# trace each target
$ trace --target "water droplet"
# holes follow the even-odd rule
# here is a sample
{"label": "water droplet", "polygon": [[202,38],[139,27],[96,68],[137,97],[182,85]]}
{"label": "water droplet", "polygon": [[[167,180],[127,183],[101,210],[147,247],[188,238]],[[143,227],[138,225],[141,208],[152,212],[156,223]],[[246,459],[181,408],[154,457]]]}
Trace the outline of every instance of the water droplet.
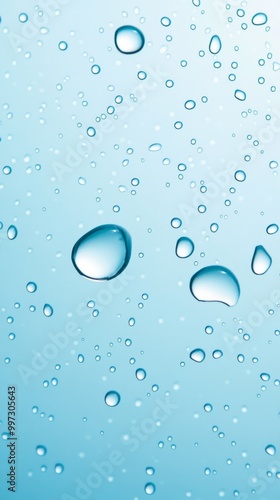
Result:
{"label": "water droplet", "polygon": [[152,483],[147,483],[145,486],[145,492],[147,495],[151,495],[155,493],[156,489],[155,485]]}
{"label": "water droplet", "polygon": [[101,70],[100,66],[96,64],[94,64],[91,68],[91,72],[96,75],[97,74],[99,74]]}
{"label": "water droplet", "polygon": [[176,229],[180,228],[182,224],[182,222],[180,218],[175,217],[175,219],[174,217],[171,221],[171,226]]}
{"label": "water droplet", "polygon": [[84,356],[81,354],[79,354],[77,358],[77,359],[79,363],[83,363],[84,361]]}
{"label": "water droplet", "polygon": [[133,54],[138,52],[144,47],[145,39],[143,34],[138,28],[129,25],[125,25],[117,29],[115,33],[115,43],[116,47],[121,53],[126,54]]}
{"label": "water droplet", "polygon": [[238,302],[240,294],[240,287],[237,279],[229,269],[216,265],[212,266],[206,267],[197,272],[191,279],[190,284],[190,288],[191,292],[196,299],[200,301],[211,302],[221,302],[229,306],[233,306]]}
{"label": "water droplet", "polygon": [[37,455],[42,456],[44,456],[47,452],[47,451],[46,447],[42,445],[38,445],[36,448],[36,451]]}
{"label": "water droplet", "polygon": [[17,237],[18,233],[17,228],[13,225],[11,225],[8,227],[7,234],[8,239],[13,240]]}
{"label": "water droplet", "polygon": [[270,379],[270,375],[267,373],[261,373],[260,378],[264,381],[269,381]]}
{"label": "water droplet", "polygon": [[270,234],[274,234],[278,232],[279,228],[277,224],[273,224],[269,225],[266,229],[267,234],[272,235]]}
{"label": "water droplet", "polygon": [[149,475],[153,475],[155,473],[155,469],[152,467],[147,467],[146,469],[146,473]]}
{"label": "water droplet", "polygon": [[103,281],[112,279],[119,275],[127,266],[129,262],[131,254],[131,239],[126,230],[119,226],[110,224],[99,226],[87,233],[78,240],[74,246],[72,252],[72,261],[74,266],[80,274],[90,279],[97,281]]}
{"label": "water droplet", "polygon": [[214,359],[218,359],[222,357],[223,356],[223,352],[221,350],[217,349],[213,351],[212,355]]}
{"label": "water droplet", "polygon": [[140,381],[144,380],[146,377],[146,371],[144,369],[140,368],[136,370],[135,374],[137,379]]}
{"label": "water droplet", "polygon": [[12,168],[9,166],[4,166],[2,170],[3,174],[6,175],[10,175],[12,171]]}
{"label": "water droplet", "polygon": [[26,13],[23,13],[19,14],[19,21],[23,23],[27,22],[28,18],[28,15]]}
{"label": "water droplet", "polygon": [[245,101],[246,99],[246,93],[243,91],[239,89],[237,89],[234,94],[235,98],[241,101]]}
{"label": "water droplet", "polygon": [[154,143],[149,146],[149,151],[154,152],[161,150],[162,146],[160,143]]}
{"label": "water droplet", "polygon": [[194,244],[190,238],[186,237],[183,237],[179,238],[176,244],[176,248],[175,251],[176,255],[180,258],[186,258],[192,255],[193,252],[195,247]]}
{"label": "water droplet", "polygon": [[68,47],[68,46],[67,42],[63,41],[60,41],[58,45],[58,46],[61,51],[65,51]]}
{"label": "water droplet", "polygon": [[64,466],[61,464],[56,464],[54,468],[56,474],[59,474],[63,473],[64,469]]}
{"label": "water droplet", "polygon": [[252,17],[252,24],[258,26],[266,24],[266,23],[268,19],[266,14],[261,12],[256,14]]}
{"label": "water droplet", "polygon": [[222,44],[219,36],[217,35],[213,35],[211,39],[209,45],[209,51],[213,54],[218,54],[220,51],[222,47]]}
{"label": "water droplet", "polygon": [[276,161],[272,161],[269,163],[269,167],[272,169],[273,169],[278,167],[278,162]]}
{"label": "water droplet", "polygon": [[26,288],[29,293],[33,293],[37,290],[37,286],[35,282],[28,282],[26,286]]}
{"label": "water droplet", "polygon": [[166,17],[162,17],[161,20],[161,24],[166,27],[170,26],[171,22],[170,18]]}
{"label": "water droplet", "polygon": [[246,179],[246,175],[244,171],[242,170],[237,170],[234,175],[235,179],[239,182],[244,182]]}
{"label": "water droplet", "polygon": [[90,137],[94,137],[96,135],[96,131],[94,127],[88,127],[87,130],[87,135]]}
{"label": "water droplet", "polygon": [[53,315],[53,309],[51,305],[49,304],[45,304],[43,308],[43,312],[46,317],[49,317]]}
{"label": "water droplet", "polygon": [[266,446],[265,450],[268,455],[273,456],[276,454],[276,449],[274,445],[270,444]]}
{"label": "water droplet", "polygon": [[270,267],[272,263],[272,259],[271,257],[262,245],[258,245],[255,249],[251,265],[252,271],[257,275],[262,275],[266,273]]}
{"label": "water droplet", "polygon": [[109,391],[105,396],[104,401],[105,399],[105,403],[110,407],[114,407],[117,406],[120,402],[121,398],[120,394],[116,391]]}
{"label": "water droplet", "polygon": [[205,352],[202,349],[198,348],[194,350],[189,355],[192,360],[198,363],[199,363],[203,362],[206,356]]}
{"label": "water droplet", "polygon": [[195,108],[196,104],[194,100],[187,100],[184,105],[186,109],[191,110]]}
{"label": "water droplet", "polygon": [[213,410],[213,406],[209,403],[208,403],[204,405],[204,410],[207,412],[211,412]]}
{"label": "water droplet", "polygon": [[210,226],[211,233],[212,232],[214,233],[218,231],[219,227],[220,226],[216,223],[212,223]]}

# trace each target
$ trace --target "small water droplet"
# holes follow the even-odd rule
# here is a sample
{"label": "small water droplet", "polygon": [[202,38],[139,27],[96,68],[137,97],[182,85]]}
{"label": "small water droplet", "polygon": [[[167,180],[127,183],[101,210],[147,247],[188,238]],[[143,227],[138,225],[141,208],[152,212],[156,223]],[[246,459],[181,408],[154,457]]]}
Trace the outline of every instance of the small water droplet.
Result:
{"label": "small water droplet", "polygon": [[119,226],[110,224],[99,226],[87,233],[78,240],[74,246],[72,252],[72,262],[77,271],[82,275],[90,279],[97,281],[104,281],[112,279],[119,275],[127,266],[129,262],[131,254],[131,239],[126,230]]}
{"label": "small water droplet", "polygon": [[172,219],[171,222],[171,226],[176,229],[180,228],[182,224],[182,220],[180,218],[176,217]]}
{"label": "small water droplet", "polygon": [[186,237],[183,237],[179,238],[176,244],[176,248],[175,251],[176,255],[180,258],[187,258],[192,255],[193,252],[195,247],[193,242],[190,238]]}
{"label": "small water droplet", "polygon": [[46,317],[51,317],[53,314],[53,309],[51,305],[49,304],[45,304],[43,308],[43,312]]}
{"label": "small water droplet", "polygon": [[213,410],[213,406],[209,403],[208,403],[204,405],[204,410],[207,412],[211,412]]}
{"label": "small water droplet", "polygon": [[270,161],[269,166],[271,169],[277,168],[278,166],[278,162],[276,161]]}
{"label": "small water droplet", "polygon": [[244,171],[242,170],[237,170],[234,175],[235,179],[239,182],[244,182],[246,179],[246,175]]}
{"label": "small water droplet", "polygon": [[222,357],[223,356],[223,352],[219,349],[217,349],[213,351],[212,355],[214,359],[218,359]]}
{"label": "small water droplet", "polygon": [[220,51],[222,47],[222,44],[219,36],[217,35],[213,35],[210,41],[209,46],[209,51],[213,54],[218,54]]}
{"label": "small water droplet", "polygon": [[234,94],[235,98],[241,101],[245,101],[246,99],[246,93],[243,91],[239,89],[237,89]]}
{"label": "small water droplet", "polygon": [[266,273],[269,269],[272,263],[272,259],[271,257],[262,245],[258,245],[255,249],[251,265],[252,271],[257,275],[262,275]]}
{"label": "small water droplet", "polygon": [[192,360],[198,363],[199,363],[203,362],[206,356],[205,352],[202,349],[198,348],[194,350],[189,355]]}
{"label": "small water droplet", "polygon": [[154,152],[161,150],[162,146],[160,143],[154,143],[149,146],[149,151]]}
{"label": "small water droplet", "polygon": [[162,17],[161,20],[161,24],[166,27],[170,26],[171,22],[170,18],[166,17]]}
{"label": "small water droplet", "polygon": [[278,232],[279,228],[277,224],[273,224],[269,225],[266,229],[267,234],[272,235],[270,234],[274,234]]}
{"label": "small water droplet", "polygon": [[136,27],[130,25],[126,25],[117,29],[115,33],[115,43],[116,47],[121,53],[126,54],[134,54],[138,52],[143,48],[145,41],[143,33]]}
{"label": "small water droplet", "polygon": [[11,225],[8,227],[7,234],[8,239],[13,240],[17,237],[18,233],[17,228],[13,225]]}
{"label": "small water droplet", "polygon": [[104,400],[108,407],[113,407],[117,406],[120,402],[121,398],[120,394],[116,391],[109,391],[105,396]]}
{"label": "small water droplet", "polygon": [[238,302],[240,294],[240,287],[237,279],[229,269],[216,265],[212,266],[206,267],[197,272],[191,279],[190,284],[190,291],[197,300],[205,302],[220,302],[225,304],[228,306],[233,306]]}
{"label": "small water droplet", "polygon": [[58,45],[59,49],[62,51],[63,51],[67,50],[68,46],[67,42],[63,41],[60,41]]}
{"label": "small water droplet", "polygon": [[94,137],[96,135],[96,131],[94,127],[88,127],[87,130],[87,135],[90,137]]}
{"label": "small water droplet", "polygon": [[26,286],[26,288],[29,293],[32,293],[36,292],[37,288],[37,286],[35,282],[28,282]]}
{"label": "small water droplet", "polygon": [[56,474],[59,474],[63,473],[64,469],[64,466],[61,464],[56,464],[54,468]]}
{"label": "small water droplet", "polygon": [[266,446],[265,450],[268,455],[273,456],[276,454],[276,449],[274,445],[270,444]]}
{"label": "small water droplet", "polygon": [[101,69],[99,65],[95,64],[91,67],[91,72],[95,75],[100,73]]}
{"label": "small water droplet", "polygon": [[77,359],[79,363],[83,363],[84,361],[84,356],[81,354],[79,354],[77,358]]}
{"label": "small water droplet", "polygon": [[156,489],[155,485],[152,483],[147,483],[145,486],[145,492],[147,495],[151,495],[155,493]]}
{"label": "small water droplet", "polygon": [[42,456],[46,455],[47,451],[46,447],[42,445],[39,445],[36,447],[36,451],[37,455]]}
{"label": "small water droplet", "polygon": [[186,109],[191,110],[195,108],[196,104],[194,100],[188,100],[184,103],[186,104],[184,105]]}
{"label": "small water droplet", "polygon": [[252,24],[258,26],[266,24],[266,23],[268,19],[266,14],[261,12],[256,14],[252,17]]}
{"label": "small water droplet", "polygon": [[3,174],[6,175],[10,175],[12,171],[12,168],[9,166],[4,166],[2,170]]}
{"label": "small water droplet", "polygon": [[153,475],[155,473],[155,469],[152,467],[147,467],[146,469],[146,473],[149,475]]}
{"label": "small water droplet", "polygon": [[140,381],[144,380],[146,377],[146,371],[144,369],[140,368],[136,370],[135,374],[137,379]]}

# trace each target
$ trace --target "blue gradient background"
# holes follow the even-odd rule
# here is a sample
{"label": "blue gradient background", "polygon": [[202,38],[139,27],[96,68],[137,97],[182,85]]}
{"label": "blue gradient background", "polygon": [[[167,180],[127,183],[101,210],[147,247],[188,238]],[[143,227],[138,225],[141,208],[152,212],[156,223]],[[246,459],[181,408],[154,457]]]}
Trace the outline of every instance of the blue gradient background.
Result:
{"label": "blue gradient background", "polygon": [[[275,476],[280,469],[280,387],[273,382],[280,377],[279,366],[280,338],[273,333],[279,326],[280,282],[279,233],[267,235],[266,226],[279,222],[279,171],[269,169],[269,161],[279,161],[280,113],[279,90],[279,4],[275,1],[233,2],[228,9],[225,1],[202,1],[198,8],[189,1],[133,2],[42,1],[39,7],[30,1],[9,4],[1,1],[1,133],[0,212],[1,284],[1,383],[1,434],[7,432],[7,385],[17,385],[17,491],[14,497],[20,500],[141,500],[147,498],[144,485],[151,481],[157,486],[154,497],[162,500],[190,498],[197,500],[225,498],[276,500],[280,497],[280,480]],[[84,233],[101,224],[119,224],[128,230],[132,239],[132,256],[125,273],[111,282],[95,283],[78,275],[71,262],[71,248]],[[237,276],[242,291],[237,306],[197,302],[189,291],[189,280],[199,268],[216,264],[228,267]],[[114,45],[114,30],[127,23],[141,28],[147,41],[142,51],[129,57],[118,52]],[[271,269],[264,276],[255,276],[250,269],[255,246],[263,245],[274,260]],[[53,339],[50,334],[65,340],[53,359],[45,360],[40,370],[33,367],[37,351],[42,354]],[[0,498],[6,500],[12,496],[6,489],[7,457],[6,439],[0,439]],[[174,248],[179,237],[185,235],[192,239],[196,250],[188,260],[177,259]],[[108,390],[118,390],[122,400],[116,408],[106,407],[104,397]],[[207,49],[212,34],[219,34],[224,47],[216,57]],[[200,365],[189,360],[189,351],[199,347],[206,351],[206,359]],[[258,11],[266,11],[269,23],[259,27],[251,25],[251,18]],[[18,228],[18,237],[11,242],[5,233],[12,223]],[[246,172],[247,181],[238,184],[233,173],[240,168]],[[146,380],[139,382],[134,373],[139,366],[147,371]],[[92,486],[77,494],[77,479],[88,485],[93,472]],[[243,103],[233,97],[237,87],[248,94]],[[42,314],[44,303],[50,303],[55,312],[48,318]],[[35,281],[39,287],[33,295],[25,290],[28,281]],[[113,450],[117,450],[120,464],[107,466]],[[100,314],[95,318],[86,303],[93,299]],[[183,105],[188,98],[196,100],[195,110],[187,111]],[[174,216],[182,218],[182,226],[175,230],[169,223]],[[135,441],[135,427],[152,428]],[[43,444],[48,450],[44,458],[36,455],[36,446]],[[264,452],[270,442],[278,449],[273,458]],[[103,477],[92,463],[108,463]],[[90,125],[96,128],[97,135],[91,140],[85,132]],[[168,28],[161,25],[160,18],[167,15],[173,21]],[[159,152],[148,151],[150,144],[158,142],[163,146]],[[62,53],[57,46],[62,39],[68,42],[68,49]],[[102,68],[98,76],[90,73],[93,62]],[[131,180],[136,177],[141,181],[133,196]],[[147,71],[147,79],[141,82],[136,76],[139,70]],[[186,163],[187,169],[179,179],[178,163]],[[212,351],[221,348],[224,357],[214,360]],[[117,118],[106,113],[109,105],[115,105]],[[1,172],[6,164],[14,169],[8,177]],[[30,17],[25,24],[17,19],[23,11]],[[53,469],[58,462],[65,466],[62,475]],[[259,379],[262,372],[270,373],[269,383]],[[205,196],[198,190],[203,182],[209,188]],[[212,403],[213,412],[205,413],[203,404]],[[243,19],[236,15],[238,7],[247,11]],[[220,224],[217,233],[210,232],[212,222]],[[196,208],[204,203],[208,210],[202,215]],[[144,470],[151,465],[156,472],[149,477]],[[123,104],[114,104],[116,95],[123,95]],[[215,328],[212,335],[205,334],[207,324]],[[183,129],[174,129],[174,122],[183,121]],[[165,80],[172,79],[175,87],[166,88]],[[85,363],[77,363],[78,354],[84,354]],[[245,356],[244,364],[236,361],[239,353]],[[228,80],[229,73],[237,74],[234,83]],[[220,70],[213,67],[215,59],[222,63]],[[233,61],[239,62],[236,71],[230,67]],[[243,340],[244,332],[250,333],[250,341]],[[263,86],[257,82],[260,76],[266,78]],[[58,378],[58,386],[50,384],[53,377]],[[87,180],[85,185],[78,184],[80,176]],[[132,327],[127,323],[133,316],[136,324]],[[168,400],[173,409],[162,409]],[[113,212],[113,205],[120,205],[119,213]],[[14,340],[7,338],[10,332],[17,334]],[[120,184],[128,188],[123,194],[119,189]],[[179,65],[184,58],[188,67]]]}

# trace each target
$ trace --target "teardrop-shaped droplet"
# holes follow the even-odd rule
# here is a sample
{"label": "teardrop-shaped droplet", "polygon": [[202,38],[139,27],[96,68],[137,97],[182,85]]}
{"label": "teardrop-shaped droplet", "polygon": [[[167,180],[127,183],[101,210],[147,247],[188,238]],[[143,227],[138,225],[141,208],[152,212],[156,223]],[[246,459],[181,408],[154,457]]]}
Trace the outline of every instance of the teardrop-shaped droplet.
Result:
{"label": "teardrop-shaped droplet", "polygon": [[266,24],[266,23],[268,19],[266,14],[261,12],[256,14],[252,17],[252,24],[259,26],[262,25]]}
{"label": "teardrop-shaped droplet", "polygon": [[206,355],[203,349],[198,348],[194,350],[189,355],[192,360],[198,363],[199,363],[203,362],[206,356]]}
{"label": "teardrop-shaped droplet", "polygon": [[51,305],[49,304],[45,304],[43,308],[43,312],[46,317],[49,317],[53,315],[53,309]]}
{"label": "teardrop-shaped droplet", "polygon": [[137,27],[126,25],[117,29],[115,33],[115,44],[117,48],[121,53],[128,54],[133,54],[138,52],[144,47],[145,39],[143,34]]}
{"label": "teardrop-shaped droplet", "polygon": [[271,456],[275,455],[276,451],[276,449],[274,445],[270,444],[266,446],[265,450],[267,454]]}
{"label": "teardrop-shaped droplet", "polygon": [[177,256],[180,258],[186,258],[192,255],[193,252],[195,247],[193,242],[190,238],[186,237],[180,237],[177,242],[175,251]]}
{"label": "teardrop-shaped droplet", "polygon": [[228,306],[233,306],[238,302],[240,294],[240,287],[237,279],[229,269],[218,265],[206,267],[199,271],[191,278],[190,287],[191,292],[196,299],[200,301],[211,302],[220,302],[225,304]]}
{"label": "teardrop-shaped droplet", "polygon": [[16,227],[14,225],[10,225],[7,230],[7,235],[8,239],[13,240],[17,237],[18,232]]}
{"label": "teardrop-shaped droplet", "polygon": [[211,39],[209,45],[209,51],[213,54],[218,54],[220,51],[222,47],[222,44],[219,36],[217,35],[213,35]]}
{"label": "teardrop-shaped droplet", "polygon": [[109,391],[105,396],[105,398],[104,399],[106,404],[111,407],[114,407],[118,405],[121,399],[120,394],[116,391]]}
{"label": "teardrop-shaped droplet", "polygon": [[246,93],[243,91],[239,89],[235,90],[235,91],[234,95],[237,100],[244,101],[246,100]]}
{"label": "teardrop-shaped droplet", "polygon": [[251,265],[252,271],[257,275],[262,275],[266,273],[270,267],[272,263],[272,259],[271,257],[262,245],[258,245],[255,249]]}
{"label": "teardrop-shaped droplet", "polygon": [[74,246],[72,252],[72,261],[74,266],[80,274],[90,279],[97,281],[101,281],[113,279],[121,273],[128,265],[131,255],[131,239],[127,231],[120,226],[108,224],[108,225],[99,226],[87,233],[78,240]]}

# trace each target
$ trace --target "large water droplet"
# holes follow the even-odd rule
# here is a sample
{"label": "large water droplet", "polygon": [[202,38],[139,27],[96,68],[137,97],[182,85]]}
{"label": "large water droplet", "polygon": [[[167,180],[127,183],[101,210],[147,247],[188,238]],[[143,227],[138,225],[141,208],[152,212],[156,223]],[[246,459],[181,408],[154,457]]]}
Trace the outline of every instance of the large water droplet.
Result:
{"label": "large water droplet", "polygon": [[270,444],[266,446],[265,450],[267,454],[271,456],[275,455],[276,451],[276,449],[274,445]]}
{"label": "large water droplet", "polygon": [[221,266],[216,265],[212,266],[206,267],[199,271],[191,278],[190,285],[190,289],[194,297],[199,301],[212,302],[221,302],[229,306],[233,306],[238,302],[240,294],[240,287],[237,279],[230,270]]}
{"label": "large water droplet", "polygon": [[177,256],[180,258],[186,258],[192,255],[192,254],[194,250],[194,244],[190,238],[184,237],[180,237],[177,242],[175,251]]}
{"label": "large water droplet", "polygon": [[206,355],[204,351],[202,349],[198,348],[194,350],[190,353],[190,358],[194,361],[198,363],[200,363],[205,360]]}
{"label": "large water droplet", "polygon": [[268,253],[262,245],[258,245],[255,249],[251,265],[252,271],[257,275],[262,275],[266,273],[270,267],[272,263],[272,259]]}
{"label": "large water droplet", "polygon": [[13,240],[17,237],[18,232],[17,229],[14,225],[11,225],[8,227],[7,234],[8,239]]}
{"label": "large water droplet", "polygon": [[220,51],[222,47],[222,44],[219,36],[217,35],[213,35],[211,39],[209,45],[209,51],[213,54],[218,54]]}
{"label": "large water droplet", "polygon": [[118,405],[121,399],[121,398],[120,394],[116,391],[109,391],[105,396],[105,398],[104,399],[106,404],[111,407],[114,407]]}
{"label": "large water droplet", "polygon": [[256,14],[252,17],[252,24],[257,25],[257,26],[264,25],[267,21],[268,19],[266,14],[261,12]]}
{"label": "large water droplet", "polygon": [[120,226],[108,224],[108,225],[99,226],[87,233],[78,240],[74,246],[72,252],[72,263],[80,274],[90,279],[97,281],[109,280],[119,275],[127,266],[129,262],[131,254],[131,239],[128,233]]}
{"label": "large water droplet", "polygon": [[138,52],[144,47],[145,39],[143,34],[138,28],[129,25],[125,25],[117,29],[115,33],[115,45],[119,51],[125,54],[133,54]]}

